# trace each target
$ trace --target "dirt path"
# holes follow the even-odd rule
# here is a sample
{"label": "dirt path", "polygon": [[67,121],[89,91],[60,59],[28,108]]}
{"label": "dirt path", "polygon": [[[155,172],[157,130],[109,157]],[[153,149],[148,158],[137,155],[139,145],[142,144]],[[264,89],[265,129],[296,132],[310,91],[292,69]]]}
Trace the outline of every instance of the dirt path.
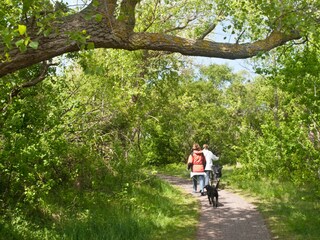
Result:
{"label": "dirt path", "polygon": [[200,220],[197,233],[197,240],[204,240],[210,239],[221,240],[270,240],[271,237],[263,219],[253,204],[249,203],[239,196],[224,190],[219,190],[219,204],[218,208],[214,208],[209,204],[207,196],[202,196],[198,193],[192,193],[192,181],[170,176],[158,175],[163,179],[191,194],[198,199],[201,204]]}

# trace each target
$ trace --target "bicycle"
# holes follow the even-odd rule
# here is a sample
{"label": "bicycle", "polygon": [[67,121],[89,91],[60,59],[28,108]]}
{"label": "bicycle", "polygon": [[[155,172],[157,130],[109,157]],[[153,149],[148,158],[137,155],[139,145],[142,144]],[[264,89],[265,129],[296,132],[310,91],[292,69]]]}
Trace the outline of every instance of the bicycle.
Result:
{"label": "bicycle", "polygon": [[209,172],[210,185],[213,186],[215,186],[222,176],[222,169],[223,167],[218,164],[212,166],[212,171]]}

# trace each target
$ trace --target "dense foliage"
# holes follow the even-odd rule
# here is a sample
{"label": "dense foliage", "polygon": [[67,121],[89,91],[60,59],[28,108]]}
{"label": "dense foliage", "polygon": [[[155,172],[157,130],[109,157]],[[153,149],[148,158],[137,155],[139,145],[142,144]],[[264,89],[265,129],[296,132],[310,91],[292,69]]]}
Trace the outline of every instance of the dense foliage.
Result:
{"label": "dense foliage", "polygon": [[[115,213],[111,221],[119,217],[118,228],[131,226],[127,236],[142,229],[147,230],[136,236],[147,239],[157,219],[155,205],[165,201],[163,197],[147,193],[154,187],[162,188],[160,183],[143,170],[151,166],[155,167],[185,162],[193,143],[208,144],[220,158],[220,163],[241,166],[234,171],[238,178],[286,181],[301,189],[311,189],[312,197],[319,200],[320,156],[319,52],[317,30],[301,21],[300,27],[310,34],[307,41],[279,48],[256,59],[255,76],[250,76],[245,72],[234,72],[229,66],[216,64],[196,67],[190,60],[179,55],[144,50],[132,52],[98,49],[71,54],[18,71],[1,78],[0,87],[0,234],[9,238],[42,239],[47,234],[52,237],[76,238],[79,232],[72,232],[73,226],[70,219],[77,219],[77,227],[89,229],[83,236],[97,228],[102,231],[106,220],[98,214],[101,225],[95,225],[90,211],[100,212],[96,204],[108,209],[105,214]],[[273,27],[277,17],[276,7],[252,1],[250,6],[258,6],[254,11],[242,1],[223,1],[213,6],[205,6],[198,1],[192,1],[197,8],[208,14],[211,8],[225,7],[220,17],[235,15],[222,23],[232,23],[235,29],[223,24],[224,31],[248,40],[248,33],[240,30],[250,29],[251,39],[258,39],[269,31],[268,27],[262,29],[258,27],[257,20],[268,21],[265,26]],[[19,13],[11,12],[12,18],[4,19],[9,25],[0,29],[3,45],[12,50],[13,38],[21,37],[22,41],[16,44],[22,52],[30,47],[38,48],[37,44],[29,39],[22,24],[16,29]],[[164,22],[152,18],[166,11],[170,1],[165,1],[167,5],[153,9],[151,4],[140,5],[137,28],[155,31],[163,26]],[[175,26],[179,20],[168,18],[166,28],[176,32],[181,25],[182,35],[199,37],[208,26],[196,21],[194,29],[189,29],[188,22]],[[56,13],[42,18],[40,13],[41,7],[37,1],[24,1],[24,13],[37,13],[45,29],[51,17],[56,20]],[[14,11],[22,7],[15,1],[6,1],[0,8],[0,14],[4,15],[10,5],[15,5]],[[185,5],[176,4],[171,10],[181,17],[189,6],[185,0]],[[171,225],[173,208],[167,212],[165,226]],[[290,15],[285,15],[287,28],[297,21]],[[289,1],[283,10],[294,6],[293,1]],[[169,188],[164,188],[159,193],[165,195]],[[301,1],[302,7],[311,3],[307,1]],[[153,216],[152,223],[148,222],[148,214]],[[270,17],[260,19],[260,13]],[[61,9],[57,12],[63,16],[65,12]],[[73,37],[84,37],[81,32]],[[243,11],[236,11],[240,5]],[[160,233],[163,226],[157,226]],[[136,221],[136,215],[142,216]]]}
{"label": "dense foliage", "polygon": [[[106,191],[105,199],[118,194],[119,189],[127,189],[131,184],[143,181],[141,170],[145,167],[185,162],[193,142],[208,143],[214,152],[221,157],[221,164],[242,164],[235,173],[247,178],[268,178],[289,181],[299,186],[312,187],[318,197],[319,141],[318,86],[317,69],[304,61],[318,61],[314,50],[306,48],[291,54],[292,58],[283,58],[281,69],[263,65],[259,68],[265,75],[249,79],[245,72],[233,73],[231,68],[225,65],[202,66],[197,71],[185,60],[172,55],[160,55],[148,51],[129,53],[120,50],[106,51],[94,51],[71,56],[71,64],[50,70],[46,79],[34,87],[20,89],[18,94],[13,94],[23,82],[34,78],[42,68],[37,66],[3,79],[5,83],[1,87],[1,166],[1,203],[2,225],[7,232],[9,225],[3,225],[7,220],[14,229],[23,222],[14,220],[18,216],[23,217],[24,221],[33,221],[33,231],[41,226],[42,217],[49,218],[51,224],[66,216],[51,201],[61,194],[71,194],[65,200],[65,205],[74,204],[79,205],[85,195],[92,191]],[[120,202],[134,204],[130,199],[124,198]],[[120,197],[127,191],[120,190]],[[38,217],[33,219],[34,212]]]}
{"label": "dense foliage", "polygon": [[[263,97],[265,102],[259,106],[264,108],[263,115],[263,122],[260,122],[260,126],[254,128],[246,126],[242,129],[246,135],[252,137],[252,139],[245,149],[245,155],[240,158],[242,163],[244,163],[244,169],[248,169],[254,176],[266,176],[278,179],[289,180],[301,184],[306,184],[310,182],[317,184],[319,180],[319,143],[320,139],[319,124],[319,100],[317,96],[319,95],[318,58],[315,54],[316,50],[309,46],[304,48],[292,50],[290,57],[279,56],[277,66],[269,65],[266,67],[262,68],[265,74],[264,85],[268,87],[269,94],[263,93],[256,96],[260,98]],[[319,193],[319,189],[315,188]]]}

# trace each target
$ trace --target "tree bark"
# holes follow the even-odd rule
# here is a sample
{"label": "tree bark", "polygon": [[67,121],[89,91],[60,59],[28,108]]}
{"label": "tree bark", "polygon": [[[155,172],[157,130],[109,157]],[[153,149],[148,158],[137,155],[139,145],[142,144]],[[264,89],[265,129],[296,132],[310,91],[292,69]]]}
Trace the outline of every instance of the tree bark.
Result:
{"label": "tree bark", "polygon": [[[92,42],[96,48],[108,48],[132,50],[146,49],[149,50],[175,52],[185,55],[212,57],[228,59],[240,59],[249,58],[282,45],[291,40],[297,39],[301,38],[298,32],[294,32],[287,34],[278,31],[274,31],[264,39],[252,43],[238,44],[220,43],[201,39],[195,40],[180,37],[163,33],[134,32],[135,19],[134,14],[135,8],[139,0],[123,0],[120,6],[120,12],[116,20],[114,12],[116,8],[117,1],[113,0],[99,0],[100,4],[98,7],[91,4],[82,11],[58,20],[52,24],[53,30],[49,36],[37,35],[38,29],[28,27],[28,34],[33,41],[38,41],[39,45],[37,49],[28,48],[26,52],[20,52],[18,48],[14,48],[8,51],[10,59],[6,61],[1,61],[0,66],[0,77],[4,76],[15,71],[66,53],[79,51],[81,48],[81,44],[69,37],[75,32],[81,33],[85,30],[84,36],[91,36],[86,42]],[[97,21],[94,17],[87,21],[89,15],[93,16],[98,13],[103,17],[101,21]],[[0,42],[0,52],[5,53],[5,46]]]}

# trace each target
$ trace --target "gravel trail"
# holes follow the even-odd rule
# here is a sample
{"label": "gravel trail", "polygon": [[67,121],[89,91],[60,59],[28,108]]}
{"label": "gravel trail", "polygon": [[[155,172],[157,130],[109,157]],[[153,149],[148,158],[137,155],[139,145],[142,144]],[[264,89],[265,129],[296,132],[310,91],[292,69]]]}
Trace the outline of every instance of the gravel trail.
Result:
{"label": "gravel trail", "polygon": [[184,191],[191,194],[196,198],[197,198],[201,205],[200,220],[197,233],[197,240],[204,240],[210,239],[221,240],[268,240],[272,239],[263,219],[255,206],[236,194],[223,190],[219,190],[219,204],[218,208],[214,208],[209,204],[207,196],[200,196],[200,193],[192,193],[192,181],[176,177],[163,175],[159,175],[159,177],[180,188]]}

